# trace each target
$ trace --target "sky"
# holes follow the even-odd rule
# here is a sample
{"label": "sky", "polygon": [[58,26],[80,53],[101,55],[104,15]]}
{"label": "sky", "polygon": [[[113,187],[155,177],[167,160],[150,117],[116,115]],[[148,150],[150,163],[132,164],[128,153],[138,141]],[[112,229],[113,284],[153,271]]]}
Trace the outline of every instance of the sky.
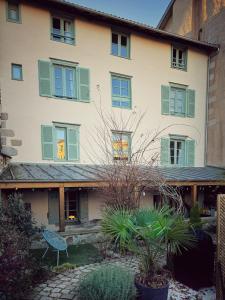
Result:
{"label": "sky", "polygon": [[170,0],[70,0],[71,2],[102,11],[108,13],[124,18],[129,19],[150,25],[155,27],[158,23],[166,8]]}

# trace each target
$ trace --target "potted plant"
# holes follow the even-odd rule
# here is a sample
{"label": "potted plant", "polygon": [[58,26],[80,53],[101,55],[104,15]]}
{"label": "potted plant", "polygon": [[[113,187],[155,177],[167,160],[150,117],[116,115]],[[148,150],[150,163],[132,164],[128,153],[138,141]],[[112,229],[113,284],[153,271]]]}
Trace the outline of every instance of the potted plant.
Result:
{"label": "potted plant", "polygon": [[168,295],[169,281],[169,271],[164,268],[161,263],[163,255],[167,257],[173,253],[177,253],[183,248],[187,248],[192,245],[194,238],[189,229],[189,224],[185,222],[183,216],[167,206],[160,209],[138,209],[134,210],[108,209],[103,213],[102,227],[103,233],[107,234],[119,247],[122,250],[128,249],[139,258],[140,266],[139,265],[140,272],[136,275],[135,282],[141,299],[166,300]]}

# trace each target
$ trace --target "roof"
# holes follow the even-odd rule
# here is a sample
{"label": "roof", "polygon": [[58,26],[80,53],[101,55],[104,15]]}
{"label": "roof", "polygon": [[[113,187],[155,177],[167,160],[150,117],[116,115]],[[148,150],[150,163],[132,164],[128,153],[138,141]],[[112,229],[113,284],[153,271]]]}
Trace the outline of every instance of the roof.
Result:
{"label": "roof", "polygon": [[159,22],[157,26],[158,29],[162,29],[165,25],[168,20],[172,14],[173,5],[175,1],[176,0],[171,0],[168,5],[164,13]]}
{"label": "roof", "polygon": [[[30,182],[93,182],[97,181],[96,176],[96,168],[99,168],[100,166],[91,165],[73,164],[52,164],[42,163],[38,164],[32,163],[10,163],[0,176],[0,183]],[[173,181],[190,182],[199,181],[203,182],[220,181],[225,181],[225,169],[221,168],[211,167],[167,167],[163,168],[158,169],[167,181]]]}
{"label": "roof", "polygon": [[154,28],[148,25],[138,22],[120,17],[114,15],[99,11],[76,4],[63,0],[36,0],[35,4],[39,3],[49,9],[51,6],[55,9],[62,11],[63,9],[72,14],[77,14],[81,15],[86,18],[87,18],[93,22],[94,21],[106,22],[113,26],[119,26],[130,30],[131,31],[138,32],[144,34],[153,38],[167,41],[171,42],[175,42],[184,44],[188,46],[197,47],[197,48],[208,52],[217,51],[219,48],[219,46],[214,44],[204,42],[195,40],[172,33],[167,32],[159,29]]}

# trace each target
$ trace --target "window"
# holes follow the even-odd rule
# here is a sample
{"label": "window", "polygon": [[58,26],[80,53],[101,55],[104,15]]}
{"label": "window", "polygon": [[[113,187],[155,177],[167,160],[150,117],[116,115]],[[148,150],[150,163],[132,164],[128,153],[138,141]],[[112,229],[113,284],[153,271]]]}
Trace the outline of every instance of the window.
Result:
{"label": "window", "polygon": [[195,115],[195,91],[187,88],[181,85],[174,85],[166,86],[162,85],[161,88],[161,108],[162,114],[167,115],[171,115],[183,117],[189,117],[193,118]]}
{"label": "window", "polygon": [[72,223],[79,221],[79,191],[67,191],[65,196],[65,220],[69,222],[74,222]]}
{"label": "window", "polygon": [[75,161],[79,160],[79,126],[63,124],[59,123],[55,123],[53,126],[43,125],[41,126],[42,136],[42,158],[47,160],[68,161]]}
{"label": "window", "polygon": [[19,80],[19,81],[23,80],[22,71],[22,65],[16,64],[12,64],[11,66],[12,80]]}
{"label": "window", "polygon": [[186,109],[186,89],[182,88],[172,87],[170,89],[170,113],[173,114],[181,115],[185,115]]}
{"label": "window", "polygon": [[21,21],[20,14],[20,9],[19,4],[15,1],[8,1],[7,8],[7,20],[11,22],[19,23]]}
{"label": "window", "polygon": [[64,98],[77,101],[88,102],[90,101],[90,78],[89,69],[80,67],[75,63],[51,59],[51,61],[38,61],[39,77],[39,90],[40,96],[51,97]]}
{"label": "window", "polygon": [[56,17],[52,17],[52,25],[51,36],[54,41],[64,42],[65,43],[70,44],[74,44],[75,39],[74,34],[74,21]]}
{"label": "window", "polygon": [[172,46],[172,61],[171,63],[173,68],[175,68],[183,70],[187,70],[187,49],[181,48],[174,46]]}
{"label": "window", "polygon": [[194,166],[195,162],[195,141],[186,137],[182,136],[177,136],[171,135],[171,137],[167,138],[162,138],[161,141],[161,153],[160,158],[162,167],[163,166]]}
{"label": "window", "polygon": [[185,141],[183,140],[179,140],[171,139],[170,142],[170,164],[173,165],[177,165],[181,166],[185,165]]}
{"label": "window", "polygon": [[112,137],[113,156],[113,159],[116,160],[130,160],[131,156],[131,135],[130,133],[120,132],[113,132]]}
{"label": "window", "polygon": [[127,108],[131,108],[131,79],[129,78],[116,76],[112,75],[112,106],[116,107]]}
{"label": "window", "polygon": [[112,32],[112,42],[111,51],[112,55],[119,56],[125,58],[130,58],[130,39],[128,35],[116,33]]}
{"label": "window", "polygon": [[57,65],[53,65],[53,69],[54,87],[54,96],[58,97],[75,98],[77,97],[76,92],[75,94],[76,88],[76,69],[74,68]]}

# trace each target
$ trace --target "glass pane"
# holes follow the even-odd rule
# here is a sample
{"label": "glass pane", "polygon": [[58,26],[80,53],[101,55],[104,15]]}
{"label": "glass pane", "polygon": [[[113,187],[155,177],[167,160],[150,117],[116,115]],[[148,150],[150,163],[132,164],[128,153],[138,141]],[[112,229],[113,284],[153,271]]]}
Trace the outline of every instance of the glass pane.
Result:
{"label": "glass pane", "polygon": [[12,65],[12,79],[17,80],[22,80],[22,66],[18,65]]}
{"label": "glass pane", "polygon": [[112,81],[112,91],[113,95],[120,96],[120,80],[115,78],[113,78]]}
{"label": "glass pane", "polygon": [[122,88],[121,91],[121,96],[124,97],[129,97],[129,94],[128,89],[124,88],[126,89]]}
{"label": "glass pane", "polygon": [[73,42],[72,24],[70,21],[64,21],[64,41],[67,43],[72,44]]}
{"label": "glass pane", "polygon": [[60,23],[60,19],[57,18],[53,18],[52,22],[53,24],[53,30],[52,28],[53,35],[53,39],[59,41],[61,40],[61,32],[60,27],[61,27]]}
{"label": "glass pane", "polygon": [[66,129],[64,128],[56,128],[56,147],[57,159],[61,160],[65,160],[66,158]]}
{"label": "glass pane", "polygon": [[128,51],[127,47],[121,46],[121,57],[126,57],[124,58],[128,57]]}
{"label": "glass pane", "polygon": [[10,8],[9,12],[9,16],[8,14],[10,20],[12,20],[17,21],[19,18],[19,14],[17,9]]}
{"label": "glass pane", "polygon": [[185,164],[184,163],[184,142],[182,141],[177,141],[176,157],[176,164],[181,165]]}
{"label": "glass pane", "polygon": [[125,36],[121,36],[121,46],[125,46],[126,48],[127,44],[127,37]]}
{"label": "glass pane", "polygon": [[74,96],[74,87],[75,83],[74,80],[74,70],[72,69],[67,69],[65,70],[66,74],[66,96],[70,98],[73,98]]}
{"label": "glass pane", "polygon": [[185,104],[186,100],[185,102],[186,91],[183,89],[178,89],[176,90],[175,107],[175,112],[177,113],[184,114],[185,112]]}
{"label": "glass pane", "polygon": [[175,151],[174,147],[175,145],[174,141],[170,141],[170,163],[172,164],[176,163],[174,161],[174,156],[175,154],[174,149]]}
{"label": "glass pane", "polygon": [[54,71],[55,85],[55,95],[58,96],[63,96],[63,83],[62,72],[62,68],[60,67],[54,67]]}
{"label": "glass pane", "polygon": [[118,35],[113,33],[112,34],[112,48],[111,50],[113,55],[118,55]]}

